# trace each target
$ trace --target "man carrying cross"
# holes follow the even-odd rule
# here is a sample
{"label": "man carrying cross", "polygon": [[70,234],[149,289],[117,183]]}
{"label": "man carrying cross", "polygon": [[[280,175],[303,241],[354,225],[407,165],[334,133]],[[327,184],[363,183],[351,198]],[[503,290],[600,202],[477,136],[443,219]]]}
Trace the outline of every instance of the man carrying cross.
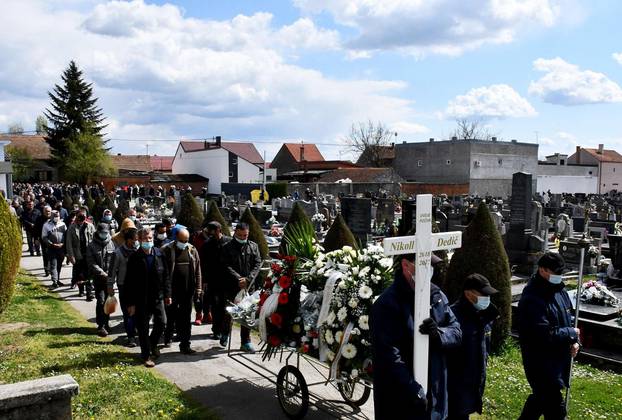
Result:
{"label": "man carrying cross", "polygon": [[416,236],[384,239],[385,255],[399,255],[393,284],[379,297],[372,308],[371,327],[374,379],[374,397],[375,415],[377,419],[444,419],[448,416],[447,375],[445,351],[460,344],[461,340],[460,326],[450,308],[446,297],[438,287],[430,282],[432,275],[431,259],[435,250],[457,248],[461,246],[461,232],[432,233],[431,195],[417,195]]}

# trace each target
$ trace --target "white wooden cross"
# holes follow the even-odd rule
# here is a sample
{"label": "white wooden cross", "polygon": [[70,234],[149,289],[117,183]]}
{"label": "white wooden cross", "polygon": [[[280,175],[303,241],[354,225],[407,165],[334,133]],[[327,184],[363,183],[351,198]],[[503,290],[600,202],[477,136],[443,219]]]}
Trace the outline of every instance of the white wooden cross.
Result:
{"label": "white wooden cross", "polygon": [[427,391],[428,381],[428,369],[429,339],[428,335],[421,334],[418,329],[424,319],[430,317],[430,280],[432,275],[431,258],[432,251],[441,250],[447,250],[461,247],[462,233],[458,231],[454,232],[432,233],[432,195],[417,195],[416,204],[416,234],[412,236],[385,238],[383,242],[385,255],[416,254],[414,309],[414,339],[413,372],[416,381]]}

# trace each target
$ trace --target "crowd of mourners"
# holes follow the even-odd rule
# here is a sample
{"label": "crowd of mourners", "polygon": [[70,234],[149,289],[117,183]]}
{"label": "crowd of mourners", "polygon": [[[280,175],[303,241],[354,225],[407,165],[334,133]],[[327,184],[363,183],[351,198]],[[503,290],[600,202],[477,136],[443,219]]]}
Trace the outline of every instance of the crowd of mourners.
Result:
{"label": "crowd of mourners", "polygon": [[[130,208],[116,220],[111,209],[104,209],[102,214],[92,214],[85,204],[86,187],[75,185],[15,184],[11,209],[21,221],[30,256],[41,256],[45,277],[50,276],[53,289],[65,286],[78,289],[78,295],[90,302],[94,300],[98,336],[106,337],[110,331],[109,316],[104,309],[107,297],[118,295],[128,347],[140,346],[142,359],[147,367],[152,367],[160,354],[158,346],[162,340],[165,347],[170,347],[172,341],[179,341],[180,352],[194,355],[191,345],[191,324],[212,323],[213,337],[223,346],[228,345],[232,321],[225,308],[241,289],[246,289],[259,273],[261,258],[257,244],[248,240],[249,226],[243,223],[237,224],[232,238],[223,235],[219,222],[207,223],[201,230],[194,232],[168,218],[163,219],[152,227],[147,225],[135,208]],[[112,199],[141,199],[164,205],[167,199],[175,200],[175,186],[168,189],[138,186],[105,191],[103,185],[88,186],[88,193],[92,198],[103,197],[108,193]],[[254,352],[249,329],[241,328],[241,350]],[[64,263],[72,265],[71,283],[66,285],[61,280],[61,269]],[[63,199],[67,196],[73,197],[72,208],[63,208]],[[197,316],[192,320],[193,306]]]}
{"label": "crowd of mourners", "polygon": [[[134,207],[115,217],[110,209],[103,209],[100,214],[91,214],[84,197],[140,200],[156,205],[173,204],[178,194],[175,188],[168,189],[138,186],[107,190],[102,186],[16,184],[10,210],[20,219],[25,234],[28,254],[41,257],[45,275],[51,278],[53,288],[64,287],[77,288],[79,296],[95,303],[97,334],[104,337],[110,332],[109,317],[105,309],[107,298],[118,295],[128,347],[140,346],[141,359],[147,367],[153,367],[160,354],[159,344],[169,347],[177,340],[182,354],[197,353],[191,346],[192,324],[212,323],[211,337],[224,347],[229,344],[232,320],[225,308],[241,290],[253,288],[262,264],[257,244],[248,239],[249,227],[243,223],[236,223],[233,237],[224,236],[219,222],[209,222],[196,233],[166,217],[152,227]],[[491,330],[499,312],[491,302],[491,296],[497,293],[485,276],[475,273],[465,278],[463,292],[452,306],[440,288],[431,284],[430,315],[420,326],[414,326],[415,254],[397,258],[394,282],[374,303],[370,321],[373,356],[374,407],[376,419],[468,419],[471,413],[482,413]],[[537,271],[524,289],[518,308],[518,332],[525,372],[532,391],[523,408],[520,419],[564,419],[567,407],[560,391],[570,386],[570,364],[579,351],[579,329],[575,328],[571,303],[562,280],[565,264],[558,253],[546,253],[539,261]],[[413,336],[415,328],[430,339],[428,392],[413,376]],[[241,326],[241,351],[254,352],[249,329]],[[64,285],[60,275],[63,264],[72,265],[71,284]],[[71,208],[63,207],[64,196],[73,197]],[[193,307],[197,316],[191,320]]]}

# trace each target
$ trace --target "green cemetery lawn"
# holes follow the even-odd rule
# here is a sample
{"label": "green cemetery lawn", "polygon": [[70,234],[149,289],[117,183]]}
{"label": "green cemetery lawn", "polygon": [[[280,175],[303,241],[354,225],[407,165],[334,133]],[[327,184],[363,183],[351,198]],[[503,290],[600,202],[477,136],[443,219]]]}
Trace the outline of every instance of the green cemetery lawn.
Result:
{"label": "green cemetery lawn", "polygon": [[[522,366],[520,350],[514,340],[509,344],[501,355],[491,357],[489,364],[487,386],[484,398],[484,411],[482,416],[471,416],[478,419],[505,419],[518,418],[523,404],[530,392],[529,386],[526,380]],[[572,380],[571,399],[569,414],[569,419],[622,419],[622,375],[608,371],[594,368],[585,364],[575,364]]]}
{"label": "green cemetery lawn", "polygon": [[72,402],[73,416],[78,419],[95,418],[174,418],[179,419],[202,418],[213,419],[217,417],[185,398],[180,390],[153,370],[148,370],[138,363],[138,358],[110,340],[98,338],[94,333],[94,327],[66,302],[46,290],[32,277],[22,273],[18,275],[15,295],[6,311],[0,318],[0,383],[9,383],[62,374],[71,374],[80,386],[80,393]]}

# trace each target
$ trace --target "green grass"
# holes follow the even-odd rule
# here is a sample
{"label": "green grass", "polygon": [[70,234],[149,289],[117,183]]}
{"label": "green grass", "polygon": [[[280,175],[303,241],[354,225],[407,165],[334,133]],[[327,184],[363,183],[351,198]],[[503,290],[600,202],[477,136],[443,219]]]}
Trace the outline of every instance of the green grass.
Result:
{"label": "green grass", "polygon": [[[500,356],[492,356],[489,361],[487,386],[484,398],[484,406],[483,415],[473,418],[484,419],[505,419],[518,418],[530,390],[523,371],[520,351],[516,343],[512,341]],[[575,364],[572,377],[569,419],[622,419],[622,375],[608,371],[597,369],[585,364]]]}
{"label": "green grass", "polygon": [[0,332],[0,383],[9,383],[62,374],[71,374],[80,386],[80,394],[72,400],[73,417],[77,419],[106,418],[142,418],[213,419],[217,417],[184,396],[180,390],[155,371],[144,368],[139,362],[138,357],[128,352],[121,346],[113,344],[110,340],[96,337],[93,325],[89,323],[65,301],[45,289],[31,276],[20,274],[17,278],[17,284],[15,294],[6,312],[0,316],[0,325],[20,322],[29,324],[23,329]]}

